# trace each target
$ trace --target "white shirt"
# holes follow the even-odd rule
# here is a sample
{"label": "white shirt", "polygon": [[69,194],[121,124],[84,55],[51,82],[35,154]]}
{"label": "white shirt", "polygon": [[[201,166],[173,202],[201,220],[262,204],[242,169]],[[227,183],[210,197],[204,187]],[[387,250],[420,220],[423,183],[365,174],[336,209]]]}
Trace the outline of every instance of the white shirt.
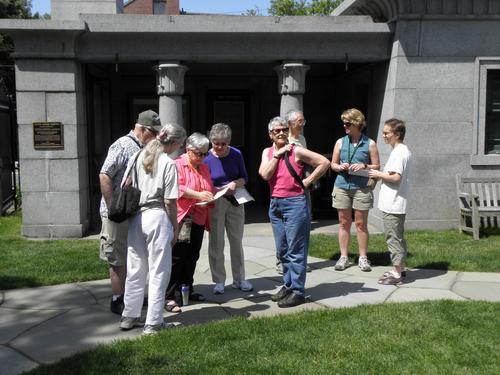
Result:
{"label": "white shirt", "polygon": [[406,210],[407,200],[409,192],[409,185],[408,178],[410,173],[411,165],[410,161],[411,157],[411,153],[406,145],[402,144],[398,144],[392,151],[386,164],[384,167],[383,171],[387,173],[393,172],[401,175],[400,182],[395,184],[382,181],[381,187],[379,193],[378,208],[385,213],[400,214],[405,214]]}
{"label": "white shirt", "polygon": [[300,133],[298,138],[295,138],[290,134],[288,138],[290,144],[293,144],[301,146],[304,148],[307,148],[307,145],[305,137],[301,134]]}
{"label": "white shirt", "polygon": [[[142,152],[138,158],[135,167],[137,171],[138,181],[135,181],[134,170],[131,171],[132,180],[133,186],[137,187],[141,190],[140,207],[143,212],[145,209],[156,208],[164,209],[164,199],[174,199],[178,198],[178,177],[175,162],[166,154],[162,153],[158,158],[156,168],[150,175],[146,173],[142,164],[146,152]],[[127,172],[131,167],[136,155],[134,155],[130,160],[127,168]]]}

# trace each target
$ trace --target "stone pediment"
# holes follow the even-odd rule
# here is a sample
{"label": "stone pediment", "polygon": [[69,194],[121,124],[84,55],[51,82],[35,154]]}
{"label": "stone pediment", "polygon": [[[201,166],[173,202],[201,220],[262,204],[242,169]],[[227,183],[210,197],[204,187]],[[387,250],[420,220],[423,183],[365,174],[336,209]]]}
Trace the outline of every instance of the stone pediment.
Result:
{"label": "stone pediment", "polygon": [[491,16],[500,15],[500,0],[345,0],[332,14],[336,16],[343,15],[368,15],[372,17],[375,22],[389,22],[395,19],[406,16],[444,16],[448,17],[477,16]]}

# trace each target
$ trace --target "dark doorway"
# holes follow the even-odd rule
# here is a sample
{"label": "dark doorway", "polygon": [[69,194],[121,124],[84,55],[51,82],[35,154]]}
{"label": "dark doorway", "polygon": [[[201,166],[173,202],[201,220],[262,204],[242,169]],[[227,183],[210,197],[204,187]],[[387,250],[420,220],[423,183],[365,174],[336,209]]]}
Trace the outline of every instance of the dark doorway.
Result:
{"label": "dark doorway", "polygon": [[[225,123],[231,127],[232,133],[231,146],[238,148],[244,155],[250,155],[250,150],[253,150],[252,139],[250,132],[250,125],[251,121],[250,114],[250,92],[243,90],[239,91],[221,90],[207,91],[208,112],[207,115],[207,133],[210,129],[211,125],[218,123]],[[247,172],[249,176],[249,180],[253,179],[254,171],[250,169],[248,163],[246,163]]]}

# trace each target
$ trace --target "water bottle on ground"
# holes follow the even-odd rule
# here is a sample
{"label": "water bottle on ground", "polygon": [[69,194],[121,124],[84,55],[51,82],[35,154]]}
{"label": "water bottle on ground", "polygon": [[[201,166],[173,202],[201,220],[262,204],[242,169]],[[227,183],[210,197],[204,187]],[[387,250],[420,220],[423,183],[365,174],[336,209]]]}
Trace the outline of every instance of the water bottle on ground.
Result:
{"label": "water bottle on ground", "polygon": [[181,287],[182,304],[183,306],[187,306],[189,303],[189,292],[190,290],[189,285],[183,284]]}

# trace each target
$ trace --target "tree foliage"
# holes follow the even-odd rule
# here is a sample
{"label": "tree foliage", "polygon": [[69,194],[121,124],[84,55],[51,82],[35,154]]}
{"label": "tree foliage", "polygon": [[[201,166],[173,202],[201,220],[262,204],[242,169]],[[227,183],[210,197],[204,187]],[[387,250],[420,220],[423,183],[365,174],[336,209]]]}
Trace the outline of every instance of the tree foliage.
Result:
{"label": "tree foliage", "polygon": [[344,0],[271,0],[268,12],[270,15],[277,16],[294,16],[317,15],[330,15],[333,11]]}
{"label": "tree foliage", "polygon": [[[7,95],[13,96],[15,92],[14,73],[14,66],[13,61],[10,56],[14,49],[14,44],[12,38],[4,34],[0,34],[0,91]],[[0,0],[0,18],[5,19],[24,19],[33,18],[31,11],[31,0]]]}

